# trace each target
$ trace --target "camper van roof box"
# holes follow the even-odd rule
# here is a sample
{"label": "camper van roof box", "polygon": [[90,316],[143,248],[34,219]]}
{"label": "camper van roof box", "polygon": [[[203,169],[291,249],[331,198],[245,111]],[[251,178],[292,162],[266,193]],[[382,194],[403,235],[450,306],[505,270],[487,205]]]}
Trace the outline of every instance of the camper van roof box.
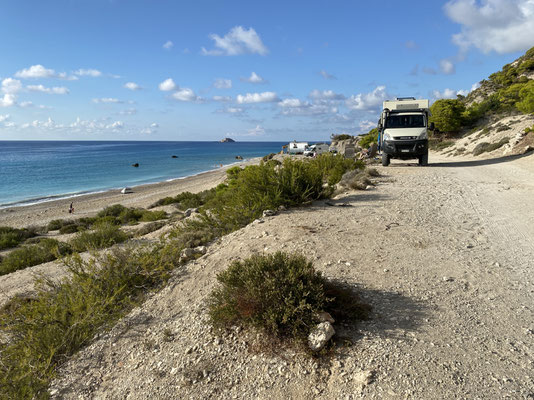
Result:
{"label": "camper van roof box", "polygon": [[415,97],[397,97],[396,100],[399,101],[411,100],[415,100]]}
{"label": "camper van roof box", "polygon": [[421,99],[417,100],[414,99],[402,100],[384,101],[383,104],[384,111],[387,107],[391,112],[409,111],[411,110],[415,111],[424,110],[429,110],[429,103],[428,99]]}

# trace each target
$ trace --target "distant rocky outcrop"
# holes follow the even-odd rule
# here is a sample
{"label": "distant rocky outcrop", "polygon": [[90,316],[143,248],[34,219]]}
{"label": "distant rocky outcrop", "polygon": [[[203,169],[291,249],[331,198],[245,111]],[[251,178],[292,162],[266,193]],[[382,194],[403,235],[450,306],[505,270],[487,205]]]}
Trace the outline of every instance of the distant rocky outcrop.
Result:
{"label": "distant rocky outcrop", "polygon": [[236,141],[230,138],[225,138],[219,141],[222,143],[233,143]]}
{"label": "distant rocky outcrop", "polygon": [[139,163],[135,163],[133,164],[132,165],[132,166],[137,168],[138,166],[139,168]]}

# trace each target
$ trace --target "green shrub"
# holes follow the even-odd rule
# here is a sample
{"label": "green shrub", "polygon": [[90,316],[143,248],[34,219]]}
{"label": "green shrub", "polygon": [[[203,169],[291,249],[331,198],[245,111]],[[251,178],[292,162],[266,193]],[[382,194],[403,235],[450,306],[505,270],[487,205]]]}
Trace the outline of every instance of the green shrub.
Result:
{"label": "green shrub", "polygon": [[105,208],[96,215],[99,217],[107,217],[105,216],[119,217],[119,215],[127,210],[127,208],[120,204],[114,204],[116,205],[109,206]]}
{"label": "green shrub", "polygon": [[27,239],[36,236],[35,229],[20,229],[3,226],[0,229],[0,250],[2,250],[15,247]]}
{"label": "green shrub", "polygon": [[441,151],[448,147],[449,147],[455,144],[455,140],[444,140],[433,137],[429,141],[429,148],[432,150],[437,151]]}
{"label": "green shrub", "polygon": [[216,327],[236,325],[250,326],[264,330],[268,333],[285,338],[304,340],[316,322],[316,313],[325,310],[329,301],[324,291],[325,278],[302,256],[278,252],[270,255],[256,255],[246,260],[233,262],[228,269],[217,275],[217,279],[220,284],[212,293],[209,302],[209,312],[212,324]]}
{"label": "green shrub", "polygon": [[366,170],[362,171],[358,170],[354,170],[346,172],[343,176],[340,182],[339,181],[340,186],[349,187],[356,190],[364,190],[370,185],[374,185],[370,178],[372,176],[377,176],[378,172],[376,169],[372,171]]}
{"label": "green shrub", "polygon": [[458,132],[465,123],[464,112],[466,111],[464,103],[458,99],[441,99],[434,102],[430,108],[432,116],[430,118],[430,122],[434,122],[436,129],[442,132]]}
{"label": "green shrub", "polygon": [[339,141],[343,140],[352,139],[353,137],[353,136],[346,134],[332,134],[331,136],[331,140],[334,141]]}
{"label": "green shrub", "polygon": [[165,222],[161,221],[157,221],[149,223],[148,223],[139,228],[135,233],[135,236],[140,237],[138,236],[143,236],[160,229],[165,225]]}
{"label": "green shrub", "polygon": [[508,138],[502,138],[499,142],[493,143],[484,142],[480,143],[475,147],[473,151],[473,155],[477,156],[483,153],[493,151],[499,148],[508,143],[510,139]]}
{"label": "green shrub", "polygon": [[[166,197],[157,201],[148,208],[152,208],[163,205],[178,204],[177,208],[181,210],[185,210],[189,208],[198,208],[202,206],[206,201],[214,195],[215,191],[214,189],[210,189],[197,193],[183,192],[173,197]],[[241,169],[237,166],[231,168],[227,170],[227,174],[229,174],[236,169]]]}
{"label": "green shrub", "polygon": [[54,220],[53,220],[48,223],[47,228],[48,231],[53,231],[58,230],[63,226],[64,222],[64,220],[58,219]]}
{"label": "green shrub", "polygon": [[263,162],[266,162],[270,160],[277,155],[274,153],[270,153],[270,154],[263,156],[262,159]]}
{"label": "green shrub", "polygon": [[148,211],[144,210],[141,216],[140,221],[145,222],[149,222],[161,220],[167,218],[167,214],[166,212],[161,210],[157,211]]}
{"label": "green shrub", "polygon": [[73,223],[74,224],[64,225],[59,229],[59,233],[62,234],[68,234],[75,233],[79,231],[79,227],[77,224]]}
{"label": "green shrub", "polygon": [[518,109],[524,113],[534,113],[534,81],[532,79],[527,83],[520,89],[518,94],[519,100],[516,104],[517,109]]}
{"label": "green shrub", "polygon": [[373,144],[378,142],[378,135],[379,133],[377,128],[373,128],[365,135],[360,139],[359,143],[358,143],[360,147],[364,149],[367,148]]}
{"label": "green shrub", "polygon": [[79,256],[68,260],[67,265],[71,273],[69,278],[60,283],[44,280],[37,286],[37,293],[31,298],[16,298],[0,311],[0,337],[10,337],[9,341],[0,343],[0,399],[17,399],[48,398],[47,388],[54,375],[55,368],[92,339],[96,333],[110,327],[112,323],[142,301],[147,291],[158,287],[168,279],[170,270],[177,265],[173,263],[174,259],[158,247],[151,250],[141,249],[131,249],[116,251],[85,262]]}
{"label": "green shrub", "polygon": [[71,249],[67,244],[53,239],[43,238],[39,243],[30,245],[23,246],[12,251],[4,257],[0,265],[0,275],[6,274],[29,267],[47,262],[52,261],[59,257],[70,253]]}
{"label": "green shrub", "polygon": [[122,231],[121,231],[119,227],[110,223],[101,223],[96,225],[94,231],[86,231],[78,233],[70,242],[73,250],[77,252],[81,252],[89,250],[100,249],[112,246],[112,245],[123,242],[128,239],[128,235]]}

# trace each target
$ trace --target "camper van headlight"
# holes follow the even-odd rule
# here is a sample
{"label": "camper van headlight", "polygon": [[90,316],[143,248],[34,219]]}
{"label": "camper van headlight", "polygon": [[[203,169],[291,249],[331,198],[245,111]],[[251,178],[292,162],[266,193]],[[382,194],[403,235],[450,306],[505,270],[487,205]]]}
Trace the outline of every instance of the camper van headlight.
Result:
{"label": "camper van headlight", "polygon": [[384,133],[383,139],[386,141],[388,141],[392,140],[392,138],[389,133]]}
{"label": "camper van headlight", "polygon": [[425,131],[421,133],[418,137],[419,141],[420,140],[428,139],[428,135],[426,129]]}

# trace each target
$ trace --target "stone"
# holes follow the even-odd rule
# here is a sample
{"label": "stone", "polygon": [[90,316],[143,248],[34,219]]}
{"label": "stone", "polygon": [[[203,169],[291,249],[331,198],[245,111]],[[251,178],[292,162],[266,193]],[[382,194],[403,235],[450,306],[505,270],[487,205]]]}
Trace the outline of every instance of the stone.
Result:
{"label": "stone", "polygon": [[234,157],[236,158],[235,159],[239,160],[243,160],[243,157],[239,155]]}
{"label": "stone", "polygon": [[317,351],[323,348],[330,339],[335,333],[335,330],[330,322],[326,321],[319,324],[312,330],[308,337],[308,343],[310,350]]}
{"label": "stone", "polygon": [[328,312],[324,311],[322,311],[317,313],[316,313],[315,317],[322,323],[323,322],[330,322],[332,325],[335,321],[334,319]]}
{"label": "stone", "polygon": [[135,163],[131,165],[134,167],[139,167],[139,163]]}
{"label": "stone", "polygon": [[263,213],[263,217],[268,217],[276,215],[276,211],[272,210],[264,210]]}
{"label": "stone", "polygon": [[189,217],[191,214],[196,213],[198,212],[198,208],[190,208],[186,210],[185,209],[184,215],[185,217]]}

